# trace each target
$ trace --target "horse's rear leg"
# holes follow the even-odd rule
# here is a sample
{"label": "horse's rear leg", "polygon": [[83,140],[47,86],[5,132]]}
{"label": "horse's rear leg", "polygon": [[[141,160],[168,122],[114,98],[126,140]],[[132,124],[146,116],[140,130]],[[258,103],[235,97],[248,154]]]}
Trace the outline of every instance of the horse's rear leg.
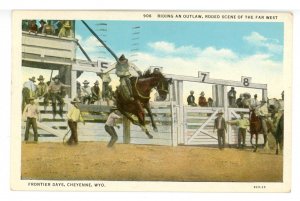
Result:
{"label": "horse's rear leg", "polygon": [[258,134],[255,134],[255,147],[253,151],[254,152],[256,152],[258,147]]}
{"label": "horse's rear leg", "polygon": [[145,125],[141,125],[142,130],[143,130],[148,137],[150,139],[154,138],[153,137],[149,132]]}
{"label": "horse's rear leg", "polygon": [[264,148],[265,150],[269,150],[268,139],[268,135],[266,134],[264,134]]}
{"label": "horse's rear leg", "polygon": [[280,154],[279,153],[279,142],[276,138],[276,155]]}

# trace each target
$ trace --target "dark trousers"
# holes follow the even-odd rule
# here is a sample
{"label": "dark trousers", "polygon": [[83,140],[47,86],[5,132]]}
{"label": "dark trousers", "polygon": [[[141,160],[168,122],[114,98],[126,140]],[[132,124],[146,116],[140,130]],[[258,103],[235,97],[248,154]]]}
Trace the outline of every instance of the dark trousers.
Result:
{"label": "dark trousers", "polygon": [[68,120],[68,124],[71,131],[71,135],[68,141],[66,142],[69,144],[73,144],[73,143],[77,144],[78,142],[77,126],[77,122],[71,121],[73,120]]}
{"label": "dark trousers", "polygon": [[63,110],[63,106],[64,102],[62,97],[60,93],[51,93],[50,98],[51,96],[52,105],[53,115],[55,116],[57,113],[56,106],[57,100],[59,104],[59,115],[62,116]]}
{"label": "dark trousers", "polygon": [[238,147],[241,147],[241,140],[243,143],[243,148],[245,145],[246,131],[246,129],[244,128],[239,128],[238,137]]}
{"label": "dark trousers", "polygon": [[113,126],[111,126],[105,125],[105,129],[107,133],[111,136],[111,139],[107,146],[110,147],[112,147],[114,144],[118,139],[117,133],[116,132]]}
{"label": "dark trousers", "polygon": [[29,137],[29,131],[31,126],[32,126],[34,134],[34,141],[38,141],[38,137],[37,128],[36,118],[31,118],[27,117],[26,127],[25,134],[25,141],[28,141]]}
{"label": "dark trousers", "polygon": [[217,130],[218,140],[218,145],[220,149],[224,148],[225,144],[225,130],[223,129],[219,129]]}

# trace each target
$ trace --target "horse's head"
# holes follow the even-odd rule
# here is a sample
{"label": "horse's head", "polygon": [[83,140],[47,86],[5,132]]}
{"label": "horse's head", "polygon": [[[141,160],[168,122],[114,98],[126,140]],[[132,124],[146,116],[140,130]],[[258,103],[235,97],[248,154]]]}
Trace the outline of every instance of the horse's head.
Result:
{"label": "horse's head", "polygon": [[155,88],[158,92],[160,97],[160,100],[164,100],[166,99],[169,92],[169,85],[172,84],[172,80],[171,78],[167,78],[162,74],[161,69],[160,67],[151,67],[147,70],[146,70],[143,76],[144,77],[150,77],[157,78],[155,79],[157,83],[154,85],[156,85]]}
{"label": "horse's head", "polygon": [[273,113],[277,112],[280,107],[280,105],[279,100],[278,100],[275,98],[270,98],[272,99],[268,99],[267,102],[269,112]]}
{"label": "horse's head", "polygon": [[166,100],[167,96],[169,92],[169,85],[172,84],[172,80],[171,78],[167,78],[163,77],[159,82],[156,88],[158,92],[161,99],[162,100]]}

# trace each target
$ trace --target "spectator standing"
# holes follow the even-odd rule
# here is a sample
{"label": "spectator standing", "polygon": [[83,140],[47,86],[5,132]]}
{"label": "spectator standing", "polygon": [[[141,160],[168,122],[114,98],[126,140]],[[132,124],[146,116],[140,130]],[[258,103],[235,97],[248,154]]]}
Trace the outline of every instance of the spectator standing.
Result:
{"label": "spectator standing", "polygon": [[217,130],[218,143],[219,149],[223,149],[225,146],[225,132],[227,132],[227,127],[225,121],[226,120],[222,117],[223,113],[224,112],[220,111],[218,112],[218,116],[215,120],[214,123],[214,127],[213,131],[214,133],[216,128]]}
{"label": "spectator standing", "polygon": [[85,123],[80,111],[78,103],[80,103],[79,99],[75,98],[71,101],[71,104],[73,104],[73,107],[69,110],[67,115],[68,121],[68,125],[71,131],[71,135],[68,141],[67,142],[68,145],[78,144],[78,140],[77,125],[78,122],[83,122],[84,126],[85,124]]}
{"label": "spectator standing", "polygon": [[27,142],[29,138],[29,131],[31,126],[32,126],[34,134],[34,142],[37,142],[38,140],[37,124],[36,121],[38,118],[39,113],[38,106],[35,104],[34,99],[35,98],[31,97],[29,99],[30,103],[26,105],[23,112],[23,120],[26,121],[25,138],[25,142]]}
{"label": "spectator standing", "polygon": [[115,125],[119,130],[119,126],[117,125],[116,124],[116,120],[120,118],[121,118],[118,113],[118,112],[117,108],[112,108],[107,120],[105,124],[105,129],[107,133],[111,136],[111,139],[107,146],[108,147],[112,147],[114,144],[118,139],[117,133],[116,132],[114,128]]}

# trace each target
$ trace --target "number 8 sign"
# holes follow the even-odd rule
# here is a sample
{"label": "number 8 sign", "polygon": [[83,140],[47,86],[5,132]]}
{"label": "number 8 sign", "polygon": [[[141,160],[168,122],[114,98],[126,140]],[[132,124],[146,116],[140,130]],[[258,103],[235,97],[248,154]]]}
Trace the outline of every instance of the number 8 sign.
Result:
{"label": "number 8 sign", "polygon": [[241,77],[241,81],[243,85],[243,86],[248,87],[249,87],[249,86],[251,83],[252,78],[251,77],[247,77],[243,76]]}

